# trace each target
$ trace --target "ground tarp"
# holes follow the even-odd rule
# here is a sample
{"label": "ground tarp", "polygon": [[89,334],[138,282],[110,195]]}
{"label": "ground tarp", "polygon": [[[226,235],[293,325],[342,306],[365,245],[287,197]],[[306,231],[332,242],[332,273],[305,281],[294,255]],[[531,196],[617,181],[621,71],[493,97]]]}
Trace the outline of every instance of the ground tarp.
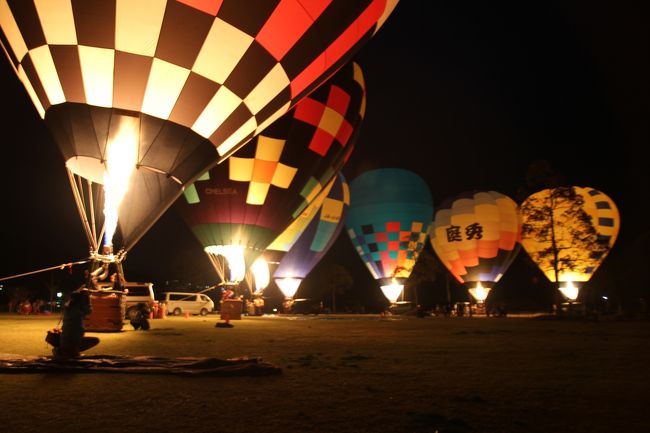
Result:
{"label": "ground tarp", "polygon": [[269,363],[264,362],[258,358],[245,358],[223,359],[199,357],[166,358],[160,357],[103,355],[83,356],[65,361],[55,361],[50,357],[41,357],[10,354],[0,354],[0,374],[51,373],[113,373],[136,374],[165,374],[189,376],[259,376],[281,374],[281,369]]}

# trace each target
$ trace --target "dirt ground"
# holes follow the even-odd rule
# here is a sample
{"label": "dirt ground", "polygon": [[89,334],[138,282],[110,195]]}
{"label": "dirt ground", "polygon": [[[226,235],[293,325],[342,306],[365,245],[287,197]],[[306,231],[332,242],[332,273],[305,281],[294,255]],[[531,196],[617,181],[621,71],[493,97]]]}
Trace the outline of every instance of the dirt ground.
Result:
{"label": "dirt ground", "polygon": [[[258,357],[283,369],[280,375],[256,377],[190,377],[101,373],[83,374],[0,374],[0,429],[5,432],[230,432],[456,432],[590,432],[645,432],[649,428],[650,378],[650,321],[565,321],[534,318],[435,318],[356,316],[247,317],[234,322],[234,329],[215,328],[219,316],[153,319],[151,331],[134,331],[127,322],[122,332],[90,334],[99,336],[102,342],[86,354],[219,357]],[[56,325],[58,317],[5,315],[0,315],[0,352],[25,355],[50,355],[44,339],[46,330]]]}

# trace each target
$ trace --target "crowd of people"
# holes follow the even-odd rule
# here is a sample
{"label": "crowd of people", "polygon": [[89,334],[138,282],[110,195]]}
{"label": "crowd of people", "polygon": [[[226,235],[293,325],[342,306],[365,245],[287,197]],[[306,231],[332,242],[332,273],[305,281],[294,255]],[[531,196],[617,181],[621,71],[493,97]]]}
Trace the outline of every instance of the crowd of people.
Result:
{"label": "crowd of people", "polygon": [[8,312],[10,312],[27,315],[28,314],[51,314],[51,312],[55,310],[56,305],[56,301],[46,301],[39,298],[34,300],[26,299],[18,301],[10,300],[8,303]]}

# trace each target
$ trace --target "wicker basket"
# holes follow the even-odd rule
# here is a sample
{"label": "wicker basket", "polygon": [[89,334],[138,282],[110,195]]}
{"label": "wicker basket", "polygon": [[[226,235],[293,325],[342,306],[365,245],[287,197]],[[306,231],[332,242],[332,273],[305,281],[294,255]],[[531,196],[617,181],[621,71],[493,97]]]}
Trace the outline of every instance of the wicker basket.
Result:
{"label": "wicker basket", "polygon": [[91,294],[90,298],[92,307],[92,312],[84,321],[84,326],[86,331],[95,332],[117,332],[122,330],[125,315],[126,301],[126,296],[124,293],[111,291],[96,291]]}

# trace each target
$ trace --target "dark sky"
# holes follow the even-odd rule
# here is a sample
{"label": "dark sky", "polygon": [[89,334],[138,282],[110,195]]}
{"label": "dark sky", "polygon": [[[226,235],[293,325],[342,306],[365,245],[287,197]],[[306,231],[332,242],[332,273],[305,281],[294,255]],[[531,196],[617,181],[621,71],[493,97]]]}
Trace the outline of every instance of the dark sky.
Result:
{"label": "dark sky", "polygon": [[[526,186],[526,172],[530,162],[545,158],[570,184],[593,187],[606,193],[618,204],[623,224],[617,245],[607,260],[622,264],[643,235],[648,244],[648,231],[643,211],[648,208],[647,158],[640,152],[648,147],[648,45],[647,14],[617,3],[604,6],[585,2],[579,6],[563,1],[500,6],[490,2],[430,2],[426,14],[420,1],[402,0],[381,30],[362,48],[356,59],[365,73],[368,101],[366,115],[357,146],[344,172],[349,181],[367,169],[392,166],[414,170],[430,184],[435,206],[448,197],[469,189],[494,189],[517,199],[518,190]],[[7,62],[2,61],[2,167],[0,174],[3,196],[0,218],[0,240],[3,250],[0,277],[18,274],[86,257],[87,245],[75,208],[60,154]],[[125,263],[127,278],[159,280],[181,278],[200,282],[213,280],[214,274],[197,241],[172,209],[134,246]],[[369,277],[344,232],[326,258],[324,263],[344,263],[366,284]]]}

